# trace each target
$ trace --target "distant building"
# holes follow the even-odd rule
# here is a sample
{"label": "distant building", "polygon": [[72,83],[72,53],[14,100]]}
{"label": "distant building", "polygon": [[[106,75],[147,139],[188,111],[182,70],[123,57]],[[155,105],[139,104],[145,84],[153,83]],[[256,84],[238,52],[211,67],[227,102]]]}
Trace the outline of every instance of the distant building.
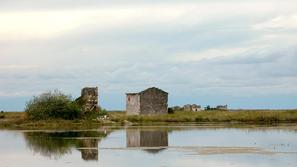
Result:
{"label": "distant building", "polygon": [[92,111],[97,111],[99,110],[98,95],[98,87],[86,87],[81,90],[81,96],[77,99],[75,100],[82,106],[82,110],[85,112]]}
{"label": "distant building", "polygon": [[133,115],[152,114],[167,114],[168,112],[168,93],[160,89],[153,87],[138,93],[127,93],[126,96],[126,113],[129,115]]}
{"label": "distant building", "polygon": [[191,111],[191,104],[187,104],[183,106],[184,111]]}
{"label": "distant building", "polygon": [[186,106],[185,104],[183,108],[185,112],[186,111],[191,111],[195,112],[202,111],[202,109],[200,105],[192,104],[186,104]]}
{"label": "distant building", "polygon": [[215,108],[218,110],[228,110],[228,105],[219,105]]}
{"label": "distant building", "polygon": [[192,107],[192,111],[196,112],[201,111],[202,111],[202,109],[200,105],[193,104]]}

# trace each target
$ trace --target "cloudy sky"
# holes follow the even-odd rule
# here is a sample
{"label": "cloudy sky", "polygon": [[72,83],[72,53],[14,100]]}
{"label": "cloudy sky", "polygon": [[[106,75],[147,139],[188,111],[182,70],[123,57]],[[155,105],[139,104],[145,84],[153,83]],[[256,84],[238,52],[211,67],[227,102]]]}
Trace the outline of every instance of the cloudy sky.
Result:
{"label": "cloudy sky", "polygon": [[0,110],[23,110],[26,102],[33,96],[52,89],[59,89],[75,97],[79,96],[81,88],[85,86],[99,86],[101,106],[108,109],[125,109],[125,92],[136,92],[152,86],[156,86],[169,92],[169,105],[181,105],[187,103],[195,103],[205,105],[227,104],[232,108],[297,108],[297,0],[289,0],[175,0],[53,0],[0,0]]}

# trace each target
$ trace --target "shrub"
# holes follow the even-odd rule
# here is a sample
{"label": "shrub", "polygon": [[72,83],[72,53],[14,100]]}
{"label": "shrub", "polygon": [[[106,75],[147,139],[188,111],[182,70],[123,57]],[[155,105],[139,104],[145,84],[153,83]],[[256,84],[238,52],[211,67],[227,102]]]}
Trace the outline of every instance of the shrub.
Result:
{"label": "shrub", "polygon": [[168,114],[173,114],[174,112],[175,111],[171,108],[168,108]]}
{"label": "shrub", "polygon": [[84,115],[85,119],[96,119],[101,116],[108,115],[107,110],[103,109],[100,108],[99,110],[95,112],[93,111],[85,112]]}
{"label": "shrub", "polygon": [[101,116],[108,115],[107,110],[105,109],[100,109],[99,114]]}
{"label": "shrub", "polygon": [[1,112],[2,113],[4,113],[3,109]]}
{"label": "shrub", "polygon": [[5,115],[0,115],[0,119],[4,119],[5,117]]}
{"label": "shrub", "polygon": [[70,96],[66,95],[61,92],[57,90],[53,91],[50,91],[42,94],[36,97],[33,97],[27,104],[25,110],[28,115],[29,120],[30,119],[39,120],[54,119],[58,118],[65,119],[76,119],[81,117],[82,115],[79,105],[72,101]]}
{"label": "shrub", "polygon": [[205,108],[205,110],[210,110],[211,108],[208,104]]}

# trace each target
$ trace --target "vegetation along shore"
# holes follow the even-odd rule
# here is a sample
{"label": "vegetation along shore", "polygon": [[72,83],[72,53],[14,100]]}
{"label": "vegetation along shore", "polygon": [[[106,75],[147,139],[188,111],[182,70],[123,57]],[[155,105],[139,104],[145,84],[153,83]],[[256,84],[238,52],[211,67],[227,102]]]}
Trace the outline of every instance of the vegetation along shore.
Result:
{"label": "vegetation along shore", "polygon": [[107,112],[107,116],[101,119],[90,116],[90,117],[75,119],[71,120],[59,119],[37,120],[33,120],[29,119],[27,113],[23,112],[5,112],[0,114],[0,128],[19,129],[78,129],[95,128],[99,126],[106,125],[125,125],[154,124],[180,124],[195,123],[199,124],[210,123],[214,124],[219,123],[228,123],[251,124],[263,124],[292,123],[297,123],[297,110],[240,110],[236,111],[214,111],[194,112],[176,111],[172,114],[156,115],[141,115],[137,116],[133,115],[131,116],[127,115],[122,111],[113,111]]}

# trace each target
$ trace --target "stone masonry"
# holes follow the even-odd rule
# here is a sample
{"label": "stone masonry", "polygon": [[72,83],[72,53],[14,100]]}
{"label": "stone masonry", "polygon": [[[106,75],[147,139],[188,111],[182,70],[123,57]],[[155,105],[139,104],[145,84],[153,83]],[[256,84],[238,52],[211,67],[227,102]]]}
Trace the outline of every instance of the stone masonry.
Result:
{"label": "stone masonry", "polygon": [[168,93],[160,89],[153,87],[138,93],[127,93],[126,96],[126,113],[129,115],[141,115],[160,114],[167,114],[168,112]]}
{"label": "stone masonry", "polygon": [[82,89],[81,93],[81,97],[77,99],[79,100],[79,102],[82,107],[82,109],[84,112],[93,111],[99,111],[98,96],[98,87],[86,87]]}

